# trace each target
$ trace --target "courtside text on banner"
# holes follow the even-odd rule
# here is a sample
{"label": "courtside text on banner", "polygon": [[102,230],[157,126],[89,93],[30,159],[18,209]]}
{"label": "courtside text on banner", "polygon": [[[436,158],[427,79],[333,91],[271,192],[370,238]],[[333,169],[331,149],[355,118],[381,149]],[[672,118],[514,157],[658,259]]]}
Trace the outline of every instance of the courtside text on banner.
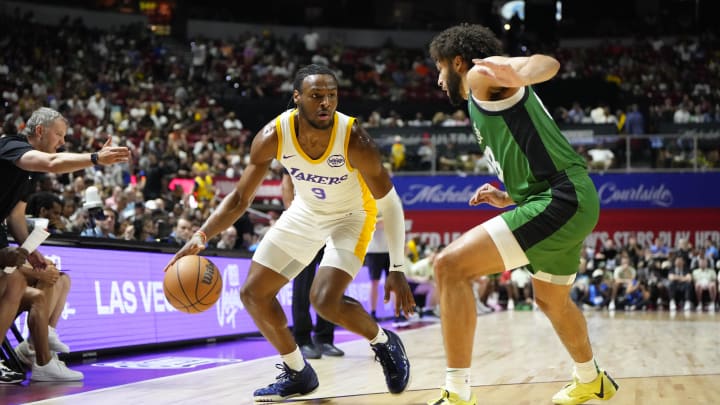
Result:
{"label": "courtside text on banner", "polygon": [[[653,173],[631,174],[591,174],[592,179],[597,187],[602,209],[618,209],[639,208],[658,209],[681,208],[701,208],[720,207],[720,173]],[[395,176],[393,181],[406,211],[419,210],[497,210],[492,207],[486,206],[470,207],[468,202],[478,187],[485,183],[491,183],[502,189],[502,183],[494,176],[488,175],[454,176]]]}

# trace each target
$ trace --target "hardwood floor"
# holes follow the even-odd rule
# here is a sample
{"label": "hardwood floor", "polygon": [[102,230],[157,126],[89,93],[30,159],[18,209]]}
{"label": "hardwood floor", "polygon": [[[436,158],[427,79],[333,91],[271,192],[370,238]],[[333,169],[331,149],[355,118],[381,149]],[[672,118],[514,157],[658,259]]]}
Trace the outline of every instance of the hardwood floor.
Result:
{"label": "hardwood floor", "polygon": [[[600,366],[606,369],[621,386],[617,396],[608,404],[720,404],[720,315],[702,313],[632,312],[628,313],[586,312],[591,340]],[[540,312],[495,312],[478,318],[471,382],[481,404],[551,404],[550,397],[570,379],[572,363],[547,320]],[[439,323],[421,328],[400,332],[412,365],[412,379],[408,391],[398,396],[387,394],[383,374],[366,341],[358,340],[339,344],[347,356],[310,361],[319,376],[321,385],[313,394],[294,400],[293,404],[423,404],[438,394],[437,388],[444,383],[445,360]],[[205,404],[252,404],[252,391],[271,382],[278,372],[273,366],[280,359],[276,356],[110,388],[36,402],[34,404]]]}

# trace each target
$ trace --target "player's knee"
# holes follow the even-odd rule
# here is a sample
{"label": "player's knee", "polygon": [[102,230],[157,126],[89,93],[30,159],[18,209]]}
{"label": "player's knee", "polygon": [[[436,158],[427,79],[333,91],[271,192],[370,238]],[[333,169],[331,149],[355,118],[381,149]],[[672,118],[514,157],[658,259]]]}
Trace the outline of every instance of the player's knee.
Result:
{"label": "player's knee", "polygon": [[334,319],[334,313],[336,312],[333,305],[325,298],[319,298],[315,300],[311,300],[312,305],[316,312],[326,319]]}
{"label": "player's knee", "polygon": [[574,305],[569,295],[564,295],[558,294],[548,297],[544,297],[536,294],[535,299],[538,306],[549,318],[565,316],[567,310],[570,309],[570,305]]}
{"label": "player's knee", "polygon": [[450,281],[461,281],[464,277],[458,262],[452,254],[447,253],[443,251],[438,253],[433,264],[433,269],[436,279],[441,284]]}
{"label": "player's knee", "polygon": [[255,307],[257,302],[259,298],[254,289],[246,284],[241,287],[240,292],[240,298],[245,308],[249,310]]}
{"label": "player's knee", "polygon": [[328,294],[320,290],[312,290],[310,296],[310,300],[311,304],[318,314],[319,313],[324,319],[333,319],[338,307],[338,303],[334,300],[330,298]]}
{"label": "player's knee", "polygon": [[8,276],[8,282],[10,286],[15,289],[25,288],[28,284],[27,281],[27,277],[19,271],[15,271]]}
{"label": "player's knee", "polygon": [[24,296],[27,285],[26,278],[19,271],[14,272],[5,276],[6,285],[4,298],[13,302],[18,301]]}
{"label": "player's knee", "polygon": [[433,264],[433,270],[436,280],[440,280],[447,275],[449,266],[449,262],[450,260],[447,255],[442,253],[438,253]]}
{"label": "player's knee", "polygon": [[39,307],[44,307],[47,301],[45,293],[41,290],[33,287],[28,287],[25,291],[24,298],[29,304],[32,307],[38,306]]}
{"label": "player's knee", "polygon": [[71,283],[70,278],[66,273],[62,273],[62,275],[57,281],[55,285],[56,289],[56,291],[64,292],[68,292],[70,289]]}
{"label": "player's knee", "polygon": [[60,277],[58,281],[63,283],[63,286],[69,289],[72,284],[71,277],[66,273],[62,273],[62,277]]}

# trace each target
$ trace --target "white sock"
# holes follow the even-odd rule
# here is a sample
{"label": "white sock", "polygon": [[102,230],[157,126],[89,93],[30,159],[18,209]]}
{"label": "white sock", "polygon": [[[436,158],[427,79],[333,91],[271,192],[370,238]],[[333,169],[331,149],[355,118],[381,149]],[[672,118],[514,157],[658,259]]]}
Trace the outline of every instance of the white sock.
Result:
{"label": "white sock", "polygon": [[470,382],[470,368],[446,368],[446,380],[445,389],[450,392],[456,393],[462,401],[468,401],[471,395]]}
{"label": "white sock", "polygon": [[388,337],[385,333],[383,329],[379,327],[378,329],[379,329],[378,333],[374,339],[370,340],[370,345],[381,344],[385,343],[388,341]]}
{"label": "white sock", "polygon": [[299,348],[297,345],[295,350],[289,354],[281,355],[281,357],[285,364],[287,364],[289,368],[295,371],[302,371],[305,366],[305,360]]}
{"label": "white sock", "polygon": [[589,383],[595,380],[599,374],[599,370],[596,362],[594,358],[589,361],[582,363],[575,363],[574,369],[575,368],[574,372],[578,379],[582,383]]}

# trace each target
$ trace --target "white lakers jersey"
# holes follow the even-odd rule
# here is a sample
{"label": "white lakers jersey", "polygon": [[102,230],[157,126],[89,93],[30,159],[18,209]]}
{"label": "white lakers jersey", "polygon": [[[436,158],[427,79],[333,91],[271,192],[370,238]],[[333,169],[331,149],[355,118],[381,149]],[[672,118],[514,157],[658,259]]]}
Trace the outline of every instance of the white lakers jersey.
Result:
{"label": "white lakers jersey", "polygon": [[292,179],[295,190],[293,205],[299,203],[311,211],[322,215],[345,214],[354,211],[362,210],[374,215],[377,211],[374,198],[358,171],[352,168],[347,157],[347,151],[352,125],[356,119],[335,111],[332,134],[326,151],[317,159],[310,158],[301,148],[297,140],[294,122],[296,110],[292,109],[280,114],[276,120],[276,128],[278,136],[278,145],[277,159],[287,170]]}

